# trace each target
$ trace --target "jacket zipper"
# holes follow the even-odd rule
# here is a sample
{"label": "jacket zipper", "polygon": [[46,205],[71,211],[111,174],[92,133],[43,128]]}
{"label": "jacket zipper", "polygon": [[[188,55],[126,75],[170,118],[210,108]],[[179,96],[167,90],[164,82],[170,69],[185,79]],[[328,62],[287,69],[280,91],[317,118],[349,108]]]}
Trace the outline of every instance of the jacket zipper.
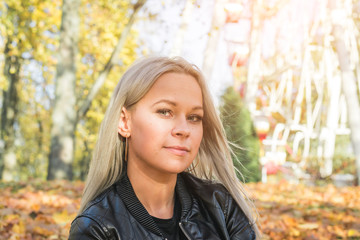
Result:
{"label": "jacket zipper", "polygon": [[190,236],[188,234],[185,230],[181,222],[179,222],[179,226],[182,231],[187,239],[190,240],[191,240]]}

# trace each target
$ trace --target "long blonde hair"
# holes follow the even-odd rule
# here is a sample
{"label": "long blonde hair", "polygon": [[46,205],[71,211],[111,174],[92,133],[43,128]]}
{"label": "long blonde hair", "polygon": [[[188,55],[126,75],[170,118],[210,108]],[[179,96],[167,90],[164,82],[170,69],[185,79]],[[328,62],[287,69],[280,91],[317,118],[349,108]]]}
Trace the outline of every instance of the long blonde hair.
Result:
{"label": "long blonde hair", "polygon": [[236,175],[233,163],[231,156],[232,152],[226,139],[225,132],[212,100],[201,71],[194,65],[179,57],[174,58],[160,57],[148,57],[137,61],[127,70],[120,80],[115,89],[106,112],[104,119],[101,125],[97,142],[93,155],[82,198],[79,213],[82,212],[87,204],[103,191],[118,181],[123,173],[124,167],[124,159],[125,141],[117,131],[118,122],[120,117],[122,107],[129,108],[133,106],[147,93],[158,78],[165,73],[172,72],[188,74],[194,77],[202,89],[204,114],[203,121],[203,138],[197,156],[189,168],[188,171],[200,178],[215,180],[220,182],[225,186],[247,216],[252,224],[258,238],[260,233],[256,223],[257,214],[254,206]]}

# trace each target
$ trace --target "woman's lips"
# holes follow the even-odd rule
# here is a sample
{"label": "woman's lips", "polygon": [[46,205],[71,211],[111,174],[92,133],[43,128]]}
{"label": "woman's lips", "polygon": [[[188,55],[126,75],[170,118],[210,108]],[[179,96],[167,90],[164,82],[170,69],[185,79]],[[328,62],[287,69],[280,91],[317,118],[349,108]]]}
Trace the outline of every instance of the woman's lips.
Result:
{"label": "woman's lips", "polygon": [[188,148],[179,146],[169,146],[164,148],[166,149],[172,153],[179,156],[183,156],[187,154],[190,150]]}

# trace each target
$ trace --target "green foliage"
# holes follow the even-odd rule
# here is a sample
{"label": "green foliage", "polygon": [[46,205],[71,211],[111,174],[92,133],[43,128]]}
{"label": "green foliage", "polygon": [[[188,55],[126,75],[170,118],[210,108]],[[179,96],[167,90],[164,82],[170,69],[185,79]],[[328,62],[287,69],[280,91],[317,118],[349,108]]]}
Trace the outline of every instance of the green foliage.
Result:
{"label": "green foliage", "polygon": [[[18,73],[20,79],[16,86],[19,94],[19,102],[17,102],[18,115],[16,117],[14,126],[16,137],[15,145],[16,149],[17,168],[14,174],[14,179],[26,179],[29,177],[44,177],[46,173],[50,123],[49,119],[50,101],[47,90],[52,83],[55,70],[55,51],[57,44],[57,38],[49,34],[58,31],[61,15],[60,6],[62,1],[42,0],[19,1],[13,0],[7,0],[0,4],[0,37],[10,48],[7,53],[4,48],[0,48],[1,54],[4,54],[0,58],[19,59],[20,68]],[[0,75],[0,89],[6,91],[9,85],[8,79],[4,75]],[[4,68],[4,64],[0,61],[0,68]]]}
{"label": "green foliage", "polygon": [[[0,59],[4,59],[4,42],[11,38],[12,44],[8,56],[20,56],[21,64],[19,87],[19,112],[15,127],[17,139],[15,143],[17,160],[16,179],[41,178],[46,178],[50,142],[51,116],[54,98],[54,81],[56,72],[57,56],[62,10],[62,0],[31,0],[27,1],[7,0],[0,4]],[[131,1],[123,0],[115,1],[101,0],[99,1],[82,1],[80,14],[81,20],[79,43],[79,51],[77,57],[77,73],[76,92],[79,105],[86,97],[94,83],[110,56],[132,12]],[[111,94],[117,82],[128,65],[133,62],[136,57],[136,32],[132,31],[118,57],[119,61],[113,68],[99,93],[94,100],[92,105],[87,114],[79,123],[76,133],[74,172],[75,178],[83,178],[85,174],[96,141],[98,129]],[[3,73],[4,63],[0,60],[0,93],[9,86]]]}
{"label": "green foliage", "polygon": [[228,87],[222,97],[222,105],[220,108],[220,115],[226,132],[227,138],[233,144],[232,149],[234,153],[233,160],[235,167],[240,171],[244,178],[244,180],[239,173],[238,175],[239,179],[248,182],[256,182],[261,179],[261,175],[259,159],[259,148],[260,150],[259,140],[256,134],[251,118],[250,114],[243,103],[238,93],[236,93],[233,87]]}
{"label": "green foliage", "polygon": [[[110,57],[119,38],[127,22],[130,15],[129,13],[132,6],[129,1],[109,1],[104,0],[100,1],[88,3],[82,8],[81,16],[82,18],[79,48],[81,60],[78,63],[78,69],[77,74],[79,80],[76,87],[79,103],[83,100],[91,89],[94,82]],[[136,39],[137,35],[135,31],[131,31],[123,48],[118,56],[119,64],[113,67],[100,91],[93,101],[91,106],[85,117],[78,125],[76,133],[76,142],[75,157],[73,169],[75,179],[85,179],[89,164],[96,141],[99,128],[114,88],[126,69],[136,58],[135,48],[137,48]],[[106,28],[103,27],[106,22]],[[108,17],[111,16],[111,21]]]}

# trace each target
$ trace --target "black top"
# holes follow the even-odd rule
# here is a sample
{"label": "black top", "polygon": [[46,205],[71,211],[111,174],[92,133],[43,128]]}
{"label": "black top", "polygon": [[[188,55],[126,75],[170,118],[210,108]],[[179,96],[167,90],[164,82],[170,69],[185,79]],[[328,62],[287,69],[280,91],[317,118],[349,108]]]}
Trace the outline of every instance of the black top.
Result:
{"label": "black top", "polygon": [[[180,211],[179,232],[189,240],[255,240],[255,234],[250,223],[246,216],[226,189],[220,184],[215,183],[197,178],[191,174],[187,173],[179,173],[177,181],[175,191],[181,206]],[[132,188],[128,178],[124,176],[120,180],[87,204],[84,211],[76,217],[72,223],[69,238],[71,240],[124,240],[164,240],[165,238],[162,231],[137,198]]]}
{"label": "black top", "polygon": [[163,219],[157,218],[152,216],[153,219],[160,229],[160,230],[163,234],[165,238],[173,240],[178,240],[180,239],[179,230],[179,225],[181,210],[181,206],[178,199],[177,194],[175,194],[175,201],[174,208],[173,217],[169,219]]}

